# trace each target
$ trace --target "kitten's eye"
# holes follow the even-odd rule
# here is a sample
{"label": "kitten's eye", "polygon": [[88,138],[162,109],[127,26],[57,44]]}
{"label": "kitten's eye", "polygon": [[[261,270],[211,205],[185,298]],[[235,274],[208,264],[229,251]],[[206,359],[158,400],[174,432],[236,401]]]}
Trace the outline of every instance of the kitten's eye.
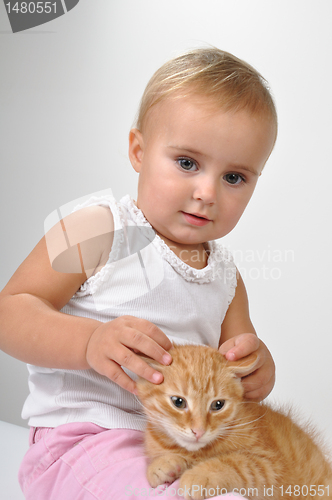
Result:
{"label": "kitten's eye", "polygon": [[213,402],[212,401],[211,407],[210,407],[212,411],[218,411],[222,409],[223,408],[225,404],[225,400],[217,400]]}
{"label": "kitten's eye", "polygon": [[225,179],[227,183],[233,185],[237,185],[241,183],[241,182],[245,182],[245,179],[241,176],[239,174],[233,173],[229,173],[224,176],[224,181]]}
{"label": "kitten's eye", "polygon": [[186,171],[193,171],[197,170],[197,166],[194,161],[189,159],[190,158],[179,158],[177,161],[181,168]]}
{"label": "kitten's eye", "polygon": [[171,399],[172,402],[177,408],[182,409],[186,408],[187,404],[185,399],[177,396],[172,396]]}

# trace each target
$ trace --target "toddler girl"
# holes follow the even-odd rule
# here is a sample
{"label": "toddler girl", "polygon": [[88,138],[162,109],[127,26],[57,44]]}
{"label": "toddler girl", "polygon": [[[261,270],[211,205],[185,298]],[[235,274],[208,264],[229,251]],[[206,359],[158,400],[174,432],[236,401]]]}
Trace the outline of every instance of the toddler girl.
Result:
{"label": "toddler girl", "polygon": [[259,401],[268,395],[274,385],[274,363],[266,346],[258,338],[249,317],[247,296],[242,279],[237,273],[231,256],[216,240],[229,233],[236,225],[250,199],[275,142],[277,129],[276,111],[265,81],[252,67],[228,53],[211,48],[192,51],[165,64],[151,79],[143,95],[136,126],[129,135],[129,159],[139,176],[137,201],[126,196],[118,203],[109,195],[94,196],[53,227],[39,243],[15,273],[0,295],[1,349],[28,363],[30,394],[24,406],[23,417],[29,418],[31,446],[21,466],[19,480],[28,500],[111,500],[163,495],[178,498],[185,493],[177,490],[178,480],[167,488],[152,490],[147,482],[143,442],[144,422],[136,396],[135,377],[140,376],[157,384],[162,382],[162,374],[152,368],[140,357],[141,353],[164,364],[171,364],[171,341],[207,344],[219,349],[231,361],[255,351],[259,354],[259,368],[242,380],[247,399]]}

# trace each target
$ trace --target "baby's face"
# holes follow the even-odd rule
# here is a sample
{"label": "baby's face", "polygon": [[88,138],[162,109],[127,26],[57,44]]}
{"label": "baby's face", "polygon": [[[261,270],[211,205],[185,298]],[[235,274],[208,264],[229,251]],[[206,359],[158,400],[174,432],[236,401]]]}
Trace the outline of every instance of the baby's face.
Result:
{"label": "baby's face", "polygon": [[258,178],[273,147],[276,130],[271,120],[264,116],[251,116],[247,111],[227,112],[213,109],[209,100],[187,98],[167,99],[154,106],[147,117],[142,133],[135,129],[131,131],[129,153],[132,165],[139,174],[137,205],[160,236],[169,244],[198,245],[204,242],[222,237],[231,231],[238,222],[254,191]]}

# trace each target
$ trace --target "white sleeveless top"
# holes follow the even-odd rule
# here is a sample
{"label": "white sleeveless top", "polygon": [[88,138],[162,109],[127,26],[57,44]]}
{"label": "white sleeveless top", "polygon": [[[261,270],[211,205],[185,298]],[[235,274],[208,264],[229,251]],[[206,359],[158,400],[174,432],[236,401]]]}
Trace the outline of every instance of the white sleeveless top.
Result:
{"label": "white sleeveless top", "polygon": [[[208,242],[208,265],[202,269],[195,269],[181,261],[155,232],[128,194],[117,203],[111,196],[93,198],[76,209],[94,205],[108,206],[113,214],[115,230],[113,244],[107,264],[96,274],[88,279],[62,310],[63,313],[90,318],[105,322],[123,315],[130,315],[146,319],[155,324],[173,341],[180,343],[190,342],[218,347],[221,325],[236,288],[236,271],[231,254],[215,241]],[[28,418],[31,426],[53,427],[70,422],[91,422],[106,428],[144,429],[144,418],[139,414],[140,406],[135,396],[121,388],[116,384],[92,370],[64,370],[44,368],[28,365],[30,394],[25,403],[22,413],[22,418]],[[131,371],[125,370],[132,378],[136,377]]]}

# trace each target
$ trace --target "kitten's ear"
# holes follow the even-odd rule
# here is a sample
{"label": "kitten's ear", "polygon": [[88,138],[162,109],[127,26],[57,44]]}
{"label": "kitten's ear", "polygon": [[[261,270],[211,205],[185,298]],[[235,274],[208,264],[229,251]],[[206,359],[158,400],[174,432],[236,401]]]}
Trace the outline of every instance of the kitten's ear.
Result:
{"label": "kitten's ear", "polygon": [[235,375],[233,376],[238,376],[243,377],[254,371],[255,367],[258,363],[259,357],[257,353],[252,353],[247,356],[236,361],[227,362],[227,368]]}

